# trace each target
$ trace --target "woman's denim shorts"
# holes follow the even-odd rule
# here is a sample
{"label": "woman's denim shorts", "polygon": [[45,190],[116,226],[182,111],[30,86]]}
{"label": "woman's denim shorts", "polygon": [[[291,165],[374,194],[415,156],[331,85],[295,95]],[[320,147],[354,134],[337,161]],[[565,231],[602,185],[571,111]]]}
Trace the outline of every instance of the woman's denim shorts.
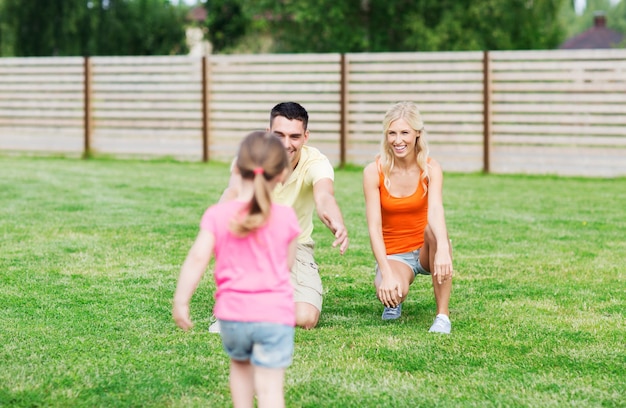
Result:
{"label": "woman's denim shorts", "polygon": [[[417,276],[418,274],[425,275],[431,275],[420,263],[419,258],[420,249],[418,249],[413,251],[404,253],[387,255],[387,259],[390,259],[402,262],[409,266],[412,270],[414,272],[414,276]],[[378,265],[376,265],[376,272],[378,272]]]}

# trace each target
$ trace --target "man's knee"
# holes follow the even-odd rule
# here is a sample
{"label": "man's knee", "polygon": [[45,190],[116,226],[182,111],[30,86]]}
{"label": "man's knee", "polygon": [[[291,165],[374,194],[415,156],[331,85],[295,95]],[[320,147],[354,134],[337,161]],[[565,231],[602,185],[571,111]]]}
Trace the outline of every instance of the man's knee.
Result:
{"label": "man's knee", "polygon": [[296,302],[296,326],[306,329],[310,329],[314,328],[317,324],[319,320],[320,312],[316,307],[311,304],[303,302]]}

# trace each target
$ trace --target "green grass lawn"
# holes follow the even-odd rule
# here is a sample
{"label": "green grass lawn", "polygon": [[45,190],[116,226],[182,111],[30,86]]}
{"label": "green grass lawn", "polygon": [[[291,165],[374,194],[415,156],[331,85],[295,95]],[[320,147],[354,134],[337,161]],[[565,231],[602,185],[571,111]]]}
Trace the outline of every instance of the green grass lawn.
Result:
{"label": "green grass lawn", "polygon": [[[466,174],[445,174],[444,195],[448,226],[454,247],[456,273],[451,303],[452,336],[428,334],[435,310],[430,279],[421,277],[413,284],[399,321],[383,323],[373,288],[373,262],[365,221],[360,168],[336,172],[336,192],[352,241],[344,257],[330,247],[331,236],[318,221],[314,238],[326,293],[319,327],[312,331],[297,330],[294,360],[286,375],[286,401],[288,407],[528,407],[626,407],[626,179],[597,179]],[[209,271],[190,304],[196,327],[186,334],[175,327],[169,311],[179,269],[196,234],[201,213],[218,198],[228,179],[228,164],[0,157],[0,407],[230,407],[227,359],[218,336],[208,333],[215,284]]]}

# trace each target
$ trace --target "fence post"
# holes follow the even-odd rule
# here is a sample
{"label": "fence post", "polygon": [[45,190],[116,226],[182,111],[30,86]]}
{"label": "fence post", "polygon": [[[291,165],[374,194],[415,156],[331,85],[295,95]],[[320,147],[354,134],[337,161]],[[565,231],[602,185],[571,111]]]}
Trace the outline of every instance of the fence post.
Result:
{"label": "fence post", "polygon": [[91,60],[89,56],[85,56],[83,65],[84,67],[84,125],[83,123],[84,131],[84,139],[83,158],[85,159],[91,157],[92,118],[91,96],[92,90],[92,73]]}
{"label": "fence post", "polygon": [[491,94],[492,90],[491,81],[491,76],[490,55],[489,51],[484,51],[483,56],[483,172],[487,174],[491,171],[490,165],[491,159],[491,119],[492,121],[491,112]]}
{"label": "fence post", "polygon": [[208,162],[210,158],[209,155],[209,112],[209,72],[208,59],[205,54],[202,58],[202,136],[203,162]]}
{"label": "fence post", "polygon": [[348,133],[348,89],[348,64],[345,53],[342,53],[340,60],[340,147],[340,161],[339,166],[344,167],[346,163],[347,135]]}

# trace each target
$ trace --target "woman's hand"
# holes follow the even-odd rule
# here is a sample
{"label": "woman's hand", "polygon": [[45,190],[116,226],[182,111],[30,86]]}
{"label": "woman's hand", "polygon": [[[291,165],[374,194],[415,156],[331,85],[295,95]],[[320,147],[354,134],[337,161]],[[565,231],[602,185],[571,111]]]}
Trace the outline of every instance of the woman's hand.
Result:
{"label": "woman's hand", "polygon": [[380,301],[387,307],[397,307],[402,301],[402,291],[401,282],[398,280],[390,277],[388,278],[383,278],[379,286],[377,295]]}
{"label": "woman's hand", "polygon": [[453,278],[453,272],[452,260],[448,251],[438,251],[435,255],[434,264],[434,271],[433,273],[437,280],[439,284],[445,283]]}

